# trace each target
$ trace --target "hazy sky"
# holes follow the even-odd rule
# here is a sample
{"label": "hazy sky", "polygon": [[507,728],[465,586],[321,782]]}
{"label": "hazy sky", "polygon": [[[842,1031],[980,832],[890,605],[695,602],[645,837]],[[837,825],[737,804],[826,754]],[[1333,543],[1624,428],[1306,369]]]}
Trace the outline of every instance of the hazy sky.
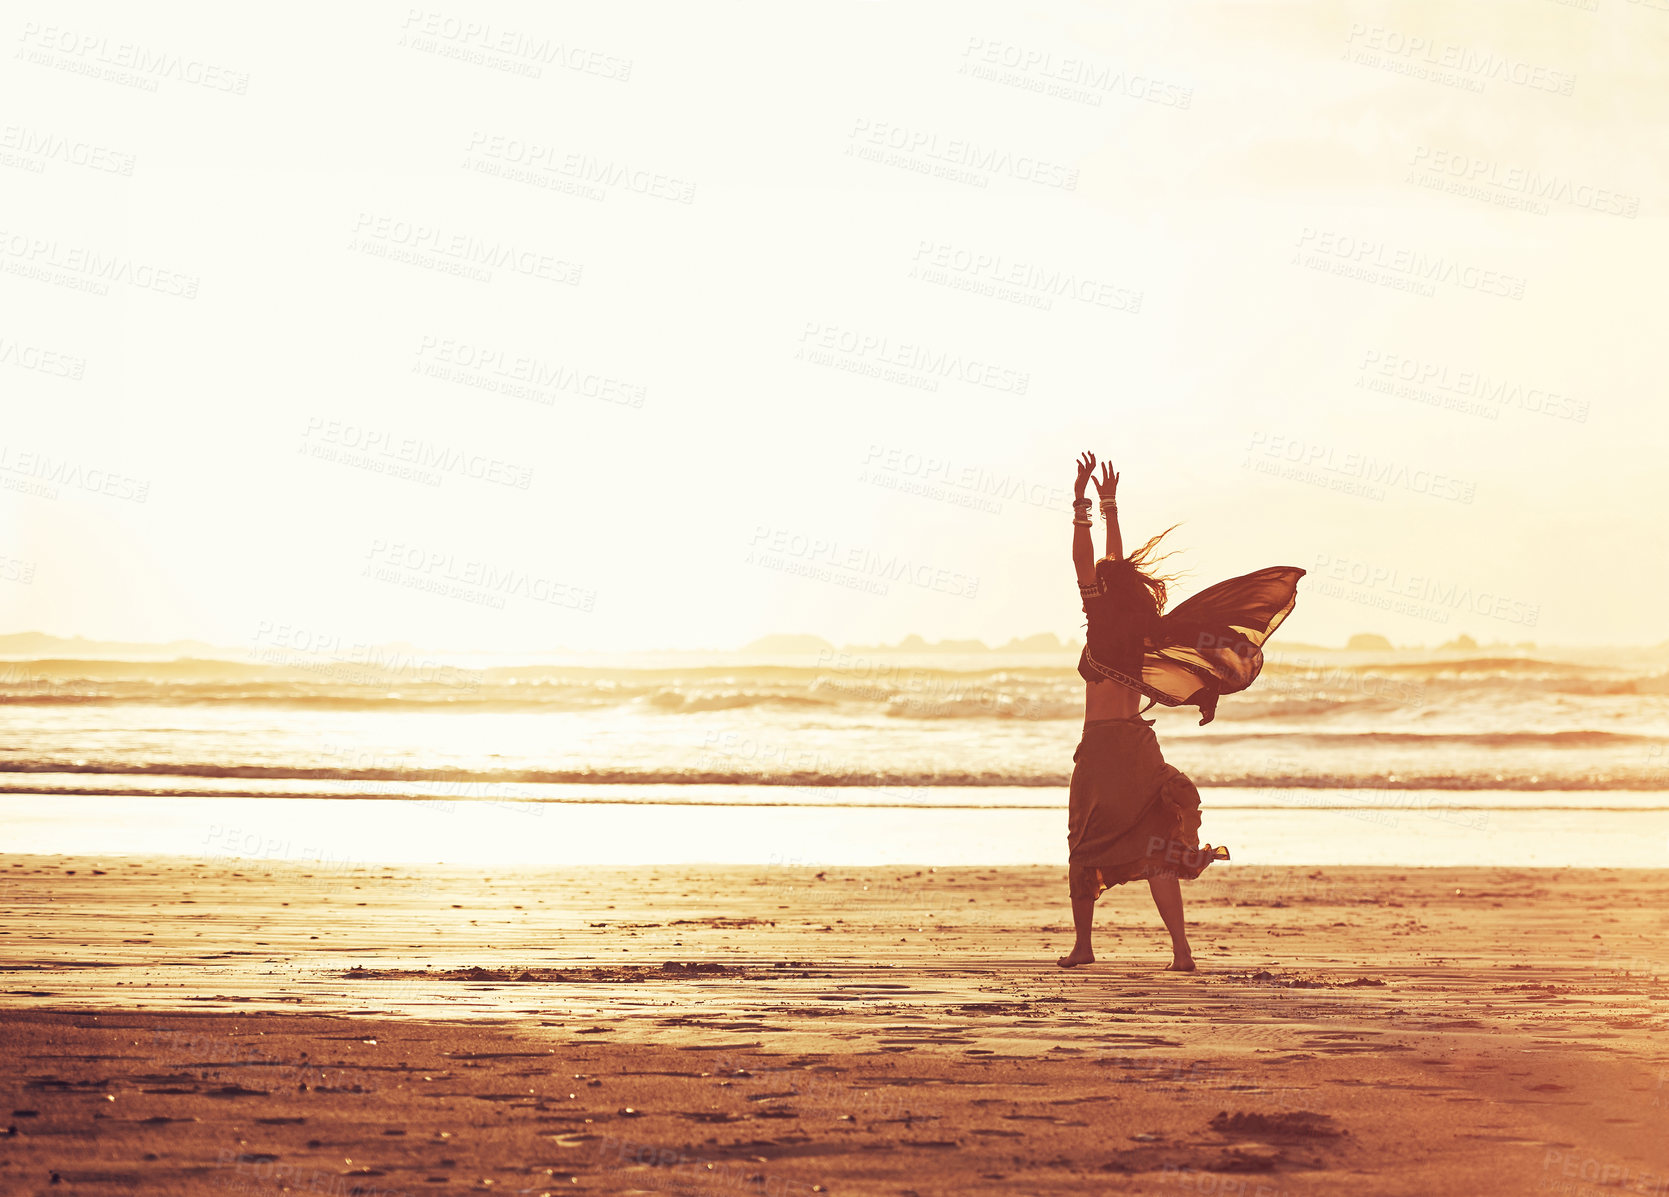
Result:
{"label": "hazy sky", "polygon": [[327,638],[497,649],[730,647],[767,632],[816,632],[837,641],[1076,633],[1080,618],[1069,559],[1072,457],[1090,447],[1120,468],[1127,542],[1178,522],[1182,590],[1274,563],[1311,569],[1283,637],[1328,644],[1369,629],[1399,641],[1662,642],[1669,421],[1661,397],[1669,4],[1505,4],[979,4],[288,6],[239,20],[211,6],[63,4],[14,10],[0,121],[0,578],[1,630],[252,644],[284,627]]}

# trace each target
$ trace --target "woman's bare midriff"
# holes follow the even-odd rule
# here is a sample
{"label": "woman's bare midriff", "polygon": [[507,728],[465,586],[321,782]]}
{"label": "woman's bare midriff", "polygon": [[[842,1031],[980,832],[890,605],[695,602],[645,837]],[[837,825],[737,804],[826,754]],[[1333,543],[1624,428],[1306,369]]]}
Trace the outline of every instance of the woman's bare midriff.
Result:
{"label": "woman's bare midriff", "polygon": [[1137,714],[1143,697],[1139,692],[1119,683],[1111,681],[1086,683],[1086,700],[1085,713],[1086,723],[1097,719],[1117,719],[1128,718]]}

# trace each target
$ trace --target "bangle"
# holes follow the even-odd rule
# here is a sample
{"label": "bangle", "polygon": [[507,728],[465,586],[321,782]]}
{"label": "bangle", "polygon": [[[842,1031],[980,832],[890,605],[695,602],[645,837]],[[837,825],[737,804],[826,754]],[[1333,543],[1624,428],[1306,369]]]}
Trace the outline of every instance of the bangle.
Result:
{"label": "bangle", "polygon": [[1081,507],[1087,507],[1091,505],[1091,500],[1083,495],[1074,500],[1073,505],[1074,508]]}
{"label": "bangle", "polygon": [[1072,522],[1075,526],[1092,527],[1093,525],[1093,521],[1087,518],[1080,519],[1075,517]]}
{"label": "bangle", "polygon": [[1100,507],[1103,512],[1113,511],[1117,511],[1117,504],[1116,499],[1102,499],[1100,502]]}

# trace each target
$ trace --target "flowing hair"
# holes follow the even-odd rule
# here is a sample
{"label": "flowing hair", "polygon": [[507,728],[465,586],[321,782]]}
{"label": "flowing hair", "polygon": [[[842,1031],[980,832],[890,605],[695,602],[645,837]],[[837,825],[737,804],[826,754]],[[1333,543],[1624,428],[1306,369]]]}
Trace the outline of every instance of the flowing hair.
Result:
{"label": "flowing hair", "polygon": [[1150,634],[1164,612],[1168,597],[1169,586],[1178,580],[1179,575],[1158,573],[1155,569],[1157,565],[1175,554],[1175,550],[1154,556],[1154,551],[1162,540],[1179,525],[1172,525],[1120,560],[1104,557],[1096,562],[1095,575],[1105,594],[1112,599],[1117,608],[1132,613],[1144,634]]}

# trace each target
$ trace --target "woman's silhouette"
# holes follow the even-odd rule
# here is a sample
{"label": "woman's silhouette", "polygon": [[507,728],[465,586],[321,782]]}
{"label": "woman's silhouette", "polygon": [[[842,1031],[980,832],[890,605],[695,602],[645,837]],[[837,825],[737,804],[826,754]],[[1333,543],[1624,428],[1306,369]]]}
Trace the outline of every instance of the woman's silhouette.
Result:
{"label": "woman's silhouette", "polygon": [[[1292,609],[1301,568],[1276,566],[1217,584],[1165,614],[1168,580],[1156,574],[1154,552],[1163,532],[1126,557],[1118,521],[1116,494],[1119,475],[1104,463],[1097,478],[1093,453],[1078,459],[1072,557],[1088,624],[1079,670],[1086,683],[1085,731],[1074,757],[1069,803],[1069,884],[1076,940],[1072,952],[1058,961],[1063,968],[1094,962],[1091,938],[1095,901],[1110,886],[1145,878],[1174,946],[1171,970],[1192,971],[1195,967],[1186,935],[1180,880],[1196,878],[1212,861],[1229,859],[1227,849],[1199,844],[1200,798],[1193,782],[1163,759],[1151,720],[1141,718],[1140,702],[1198,706],[1205,724],[1213,718],[1218,697],[1250,686],[1262,666],[1262,644]],[[1106,555],[1094,559],[1086,484],[1094,478],[1106,524]]]}

